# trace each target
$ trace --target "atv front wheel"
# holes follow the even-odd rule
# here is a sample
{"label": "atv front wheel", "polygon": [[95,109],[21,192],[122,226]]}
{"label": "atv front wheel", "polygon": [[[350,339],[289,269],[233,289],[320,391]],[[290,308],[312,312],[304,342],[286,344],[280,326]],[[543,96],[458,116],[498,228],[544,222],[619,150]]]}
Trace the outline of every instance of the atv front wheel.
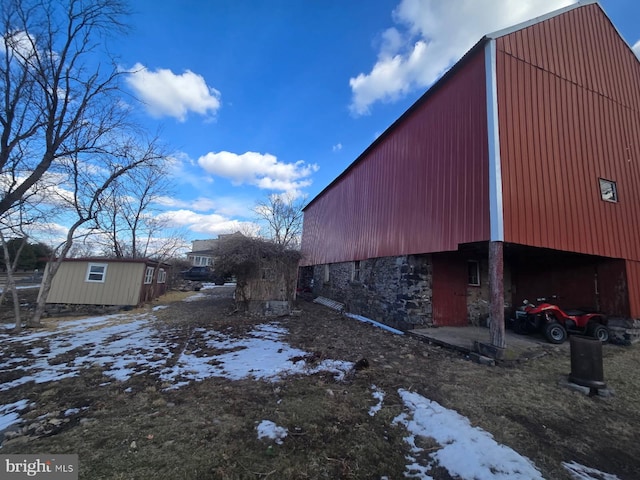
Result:
{"label": "atv front wheel", "polygon": [[552,322],[547,324],[544,328],[544,335],[549,342],[555,344],[562,344],[566,340],[567,336],[567,332],[565,328],[561,324],[556,322]]}
{"label": "atv front wheel", "polygon": [[604,325],[600,324],[596,324],[594,325],[590,325],[589,330],[590,335],[597,339],[602,343],[608,342],[610,337],[608,328]]}

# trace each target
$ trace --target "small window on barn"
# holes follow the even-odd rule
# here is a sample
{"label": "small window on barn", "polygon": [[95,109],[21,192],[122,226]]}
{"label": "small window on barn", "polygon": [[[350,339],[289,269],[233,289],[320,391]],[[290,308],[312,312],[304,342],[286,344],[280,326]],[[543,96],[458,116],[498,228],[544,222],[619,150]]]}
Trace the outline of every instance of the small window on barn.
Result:
{"label": "small window on barn", "polygon": [[468,284],[472,286],[480,286],[480,263],[477,261],[468,261]]}
{"label": "small window on barn", "polygon": [[162,283],[166,283],[166,270],[161,268],[158,272],[157,283],[162,284]]}
{"label": "small window on barn", "polygon": [[93,282],[104,283],[106,276],[107,264],[89,263],[87,271],[86,282]]}
{"label": "small window on barn", "polygon": [[359,282],[361,278],[361,263],[359,260],[353,262],[352,281],[357,282]]}
{"label": "small window on barn", "polygon": [[615,181],[599,178],[599,183],[601,196],[602,200],[615,203],[618,202],[617,186]]}
{"label": "small window on barn", "polygon": [[324,267],[324,272],[323,279],[324,283],[329,283],[330,279],[330,269],[328,264],[325,264]]}
{"label": "small window on barn", "polygon": [[153,279],[154,269],[155,271],[154,267],[146,267],[145,275],[144,280],[144,284],[151,284]]}

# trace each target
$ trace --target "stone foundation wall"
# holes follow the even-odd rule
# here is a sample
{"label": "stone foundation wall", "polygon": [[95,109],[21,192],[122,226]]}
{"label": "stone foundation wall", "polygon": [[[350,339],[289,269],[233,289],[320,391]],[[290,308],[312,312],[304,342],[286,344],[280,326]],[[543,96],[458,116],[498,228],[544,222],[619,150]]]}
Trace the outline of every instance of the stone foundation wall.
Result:
{"label": "stone foundation wall", "polygon": [[[430,254],[369,259],[358,262],[345,262],[304,268],[302,287],[310,287],[314,295],[328,298],[344,304],[347,312],[359,314],[402,330],[432,326],[433,322],[432,307],[432,262]],[[488,263],[486,259],[478,258],[480,265],[480,286],[467,286],[467,307],[469,324],[485,326],[489,313],[489,290]],[[505,264],[504,276],[505,306],[506,315],[511,313],[512,284],[510,270]]]}
{"label": "stone foundation wall", "polygon": [[[467,285],[467,302],[468,320],[471,325],[486,326],[489,315],[489,275],[488,260],[484,259],[477,259],[480,263],[480,286]],[[514,315],[514,308],[520,305],[512,305],[511,300],[513,296],[513,289],[511,277],[511,272],[509,267],[506,263],[504,266],[504,287],[505,309],[505,319]]]}
{"label": "stone foundation wall", "polygon": [[640,343],[640,319],[634,319],[619,317],[608,317],[608,326],[610,333],[610,341],[615,344],[622,345],[628,345]]}
{"label": "stone foundation wall", "polygon": [[346,262],[315,266],[313,270],[313,295],[326,297],[345,304],[346,311],[364,316],[402,330],[432,325],[432,265],[430,255],[409,255],[396,257],[386,257],[364,260],[358,262]]}

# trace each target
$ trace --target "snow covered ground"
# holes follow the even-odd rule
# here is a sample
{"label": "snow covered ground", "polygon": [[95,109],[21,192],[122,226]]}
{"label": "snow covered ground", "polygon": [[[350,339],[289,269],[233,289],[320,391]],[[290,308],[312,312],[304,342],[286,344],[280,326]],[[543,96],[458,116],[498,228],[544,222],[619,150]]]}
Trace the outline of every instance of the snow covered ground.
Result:
{"label": "snow covered ground", "polygon": [[[122,314],[87,318],[60,323],[54,335],[51,331],[25,332],[18,336],[8,331],[0,331],[0,372],[18,372],[11,381],[0,384],[0,391],[8,391],[27,382],[43,383],[81,375],[84,370],[96,364],[105,368],[104,373],[115,381],[124,381],[137,374],[157,375],[169,389],[178,389],[186,384],[214,377],[222,377],[234,380],[246,378],[267,381],[280,381],[293,374],[311,374],[322,371],[331,372],[339,382],[353,367],[352,363],[336,359],[326,359],[310,367],[303,359],[309,353],[289,346],[284,340],[287,330],[276,322],[265,323],[256,327],[243,338],[236,338],[214,330],[195,328],[184,346],[172,341],[171,331],[159,329],[156,317],[152,312],[143,314]],[[393,421],[407,429],[406,441],[410,447],[405,476],[409,478],[430,479],[429,472],[435,463],[457,478],[485,480],[536,480],[544,478],[532,462],[506,446],[498,444],[489,433],[471,425],[468,419],[414,392],[400,388],[398,392],[406,410]],[[575,480],[619,480],[616,476],[603,473],[572,461],[562,465]],[[29,407],[28,400],[18,399],[12,403],[0,406],[0,432],[20,420],[20,413]],[[280,444],[286,441],[288,430],[265,418],[256,427],[258,438]],[[384,407],[385,392],[372,384],[372,405],[368,413],[373,416]],[[442,447],[431,453],[424,452],[417,446],[416,437],[430,438]],[[191,296],[189,301],[197,301],[207,297],[201,292]],[[177,361],[169,364],[166,360],[177,357]]]}

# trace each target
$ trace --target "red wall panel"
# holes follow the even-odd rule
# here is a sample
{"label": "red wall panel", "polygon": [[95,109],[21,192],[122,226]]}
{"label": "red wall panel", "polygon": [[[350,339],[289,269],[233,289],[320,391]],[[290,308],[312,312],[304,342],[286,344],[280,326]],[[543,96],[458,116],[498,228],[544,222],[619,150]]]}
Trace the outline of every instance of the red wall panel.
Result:
{"label": "red wall panel", "polygon": [[489,240],[489,228],[486,106],[484,53],[481,49],[462,62],[444,83],[434,91],[430,91],[336,180],[307,206],[304,213],[304,226],[302,242],[303,264],[309,265],[397,255],[456,250],[459,243]]}
{"label": "red wall panel", "polygon": [[[505,242],[613,257],[640,260],[640,127],[640,63],[597,4],[589,4],[496,39],[500,144],[503,190]],[[600,194],[598,178],[613,180],[617,183],[619,203],[603,202]]]}
{"label": "red wall panel", "polygon": [[626,268],[629,296],[629,304],[631,317],[638,319],[640,318],[640,262],[630,261],[626,261]]}
{"label": "red wall panel", "polygon": [[468,278],[467,261],[456,253],[439,253],[432,256],[433,277],[432,292],[433,322],[434,326],[465,326],[469,324],[467,308],[467,286]]}
{"label": "red wall panel", "polygon": [[630,315],[628,284],[625,265],[625,260],[613,259],[611,260],[601,260],[597,267],[597,279],[599,299],[599,310],[605,312],[609,315],[627,317]]}

